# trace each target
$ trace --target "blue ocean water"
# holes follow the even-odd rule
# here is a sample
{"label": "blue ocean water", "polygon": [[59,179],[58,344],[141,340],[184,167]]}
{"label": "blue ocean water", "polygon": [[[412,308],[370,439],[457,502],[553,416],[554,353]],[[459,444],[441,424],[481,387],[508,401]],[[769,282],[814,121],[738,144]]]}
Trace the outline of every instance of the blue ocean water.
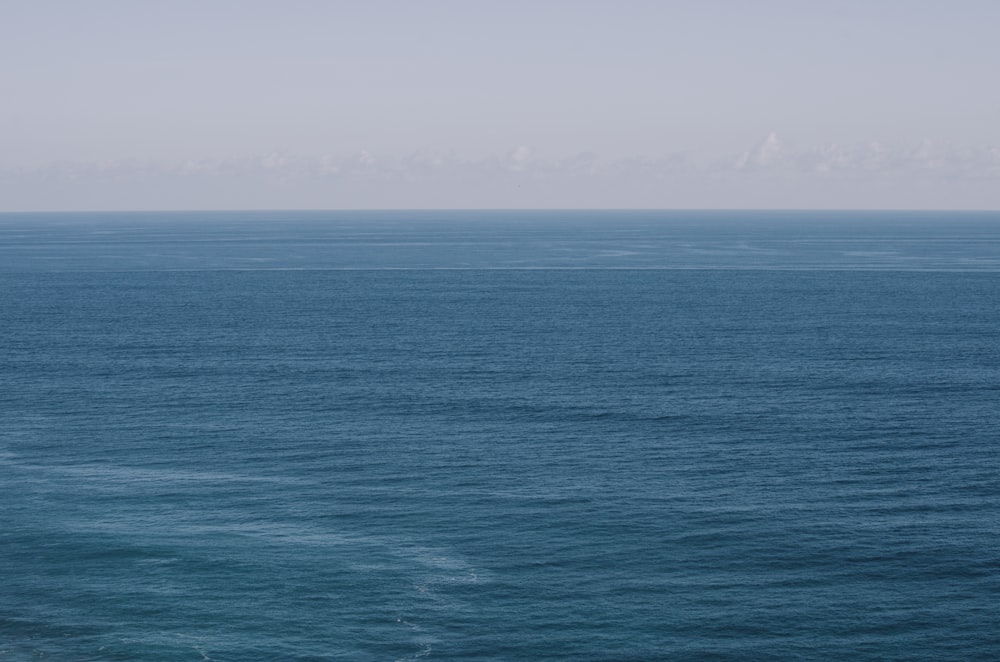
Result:
{"label": "blue ocean water", "polygon": [[0,660],[736,660],[755,659],[956,660],[1000,658],[1000,214],[739,212],[195,212],[171,214],[0,214]]}

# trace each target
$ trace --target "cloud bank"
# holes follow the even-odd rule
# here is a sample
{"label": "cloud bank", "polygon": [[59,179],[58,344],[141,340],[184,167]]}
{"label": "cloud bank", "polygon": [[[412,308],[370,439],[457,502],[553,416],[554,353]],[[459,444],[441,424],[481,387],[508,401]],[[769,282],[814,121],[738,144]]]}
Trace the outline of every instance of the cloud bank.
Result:
{"label": "cloud bank", "polygon": [[796,208],[1000,209],[1000,146],[971,146],[929,141],[906,145],[877,142],[798,147],[772,132],[744,152],[717,159],[701,159],[684,152],[610,159],[592,151],[558,156],[539,155],[526,145],[515,145],[505,153],[465,159],[450,151],[424,150],[403,155],[379,154],[364,150],[345,154],[294,154],[280,151],[231,159],[188,159],[176,162],[127,160],[104,163],[60,162],[34,168],[0,168],[0,206],[7,211],[57,210],[327,208]]}

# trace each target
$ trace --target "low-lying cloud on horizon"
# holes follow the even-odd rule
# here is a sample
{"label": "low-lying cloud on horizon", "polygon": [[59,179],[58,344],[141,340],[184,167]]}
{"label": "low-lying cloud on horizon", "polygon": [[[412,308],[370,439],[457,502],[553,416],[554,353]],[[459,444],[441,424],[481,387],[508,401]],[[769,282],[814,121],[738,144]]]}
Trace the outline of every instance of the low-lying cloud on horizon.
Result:
{"label": "low-lying cloud on horizon", "polygon": [[876,142],[847,145],[795,146],[773,132],[745,151],[710,159],[683,152],[608,159],[591,150],[565,156],[540,155],[524,144],[500,154],[465,159],[450,151],[422,150],[403,155],[377,154],[366,150],[345,154],[294,154],[280,151],[229,159],[186,159],[174,162],[130,159],[102,163],[60,162],[29,168],[0,168],[0,196],[11,211],[167,209],[336,208],[594,208],[885,208],[990,209],[1000,206],[1000,147],[988,145],[972,147],[926,140],[906,145]]}

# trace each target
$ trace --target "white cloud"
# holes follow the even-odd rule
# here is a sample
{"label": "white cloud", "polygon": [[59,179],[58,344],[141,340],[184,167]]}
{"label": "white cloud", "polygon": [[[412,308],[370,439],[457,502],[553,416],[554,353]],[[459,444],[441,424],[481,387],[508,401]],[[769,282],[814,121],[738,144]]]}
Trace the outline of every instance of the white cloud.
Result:
{"label": "white cloud", "polygon": [[938,177],[975,179],[1000,177],[1000,148],[989,146],[972,147],[925,140],[918,144],[889,146],[877,141],[853,146],[828,145],[822,148],[804,151],[797,157],[796,162],[800,170],[822,174],[878,177],[883,176],[899,177],[908,176],[924,179]]}
{"label": "white cloud", "polygon": [[508,168],[515,172],[520,172],[525,170],[532,155],[531,150],[526,146],[520,145],[508,153],[506,159]]}
{"label": "white cloud", "polygon": [[736,161],[736,169],[741,170],[751,170],[777,166],[781,164],[786,153],[785,147],[775,132],[772,131],[751,150],[740,155]]}

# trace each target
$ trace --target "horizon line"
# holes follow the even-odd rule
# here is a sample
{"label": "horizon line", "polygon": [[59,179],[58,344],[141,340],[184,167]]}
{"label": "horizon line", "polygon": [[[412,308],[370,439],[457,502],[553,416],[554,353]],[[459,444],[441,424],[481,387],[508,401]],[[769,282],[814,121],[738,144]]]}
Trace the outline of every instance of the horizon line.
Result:
{"label": "horizon line", "polygon": [[48,209],[0,210],[0,215],[27,214],[160,214],[183,213],[397,213],[420,212],[448,213],[519,212],[605,212],[625,213],[646,212],[683,212],[744,213],[748,212],[767,213],[964,213],[978,214],[1000,213],[1000,208],[874,208],[854,207],[834,208],[786,207],[574,207],[416,207],[356,208],[346,207],[342,208],[194,208],[160,209]]}

